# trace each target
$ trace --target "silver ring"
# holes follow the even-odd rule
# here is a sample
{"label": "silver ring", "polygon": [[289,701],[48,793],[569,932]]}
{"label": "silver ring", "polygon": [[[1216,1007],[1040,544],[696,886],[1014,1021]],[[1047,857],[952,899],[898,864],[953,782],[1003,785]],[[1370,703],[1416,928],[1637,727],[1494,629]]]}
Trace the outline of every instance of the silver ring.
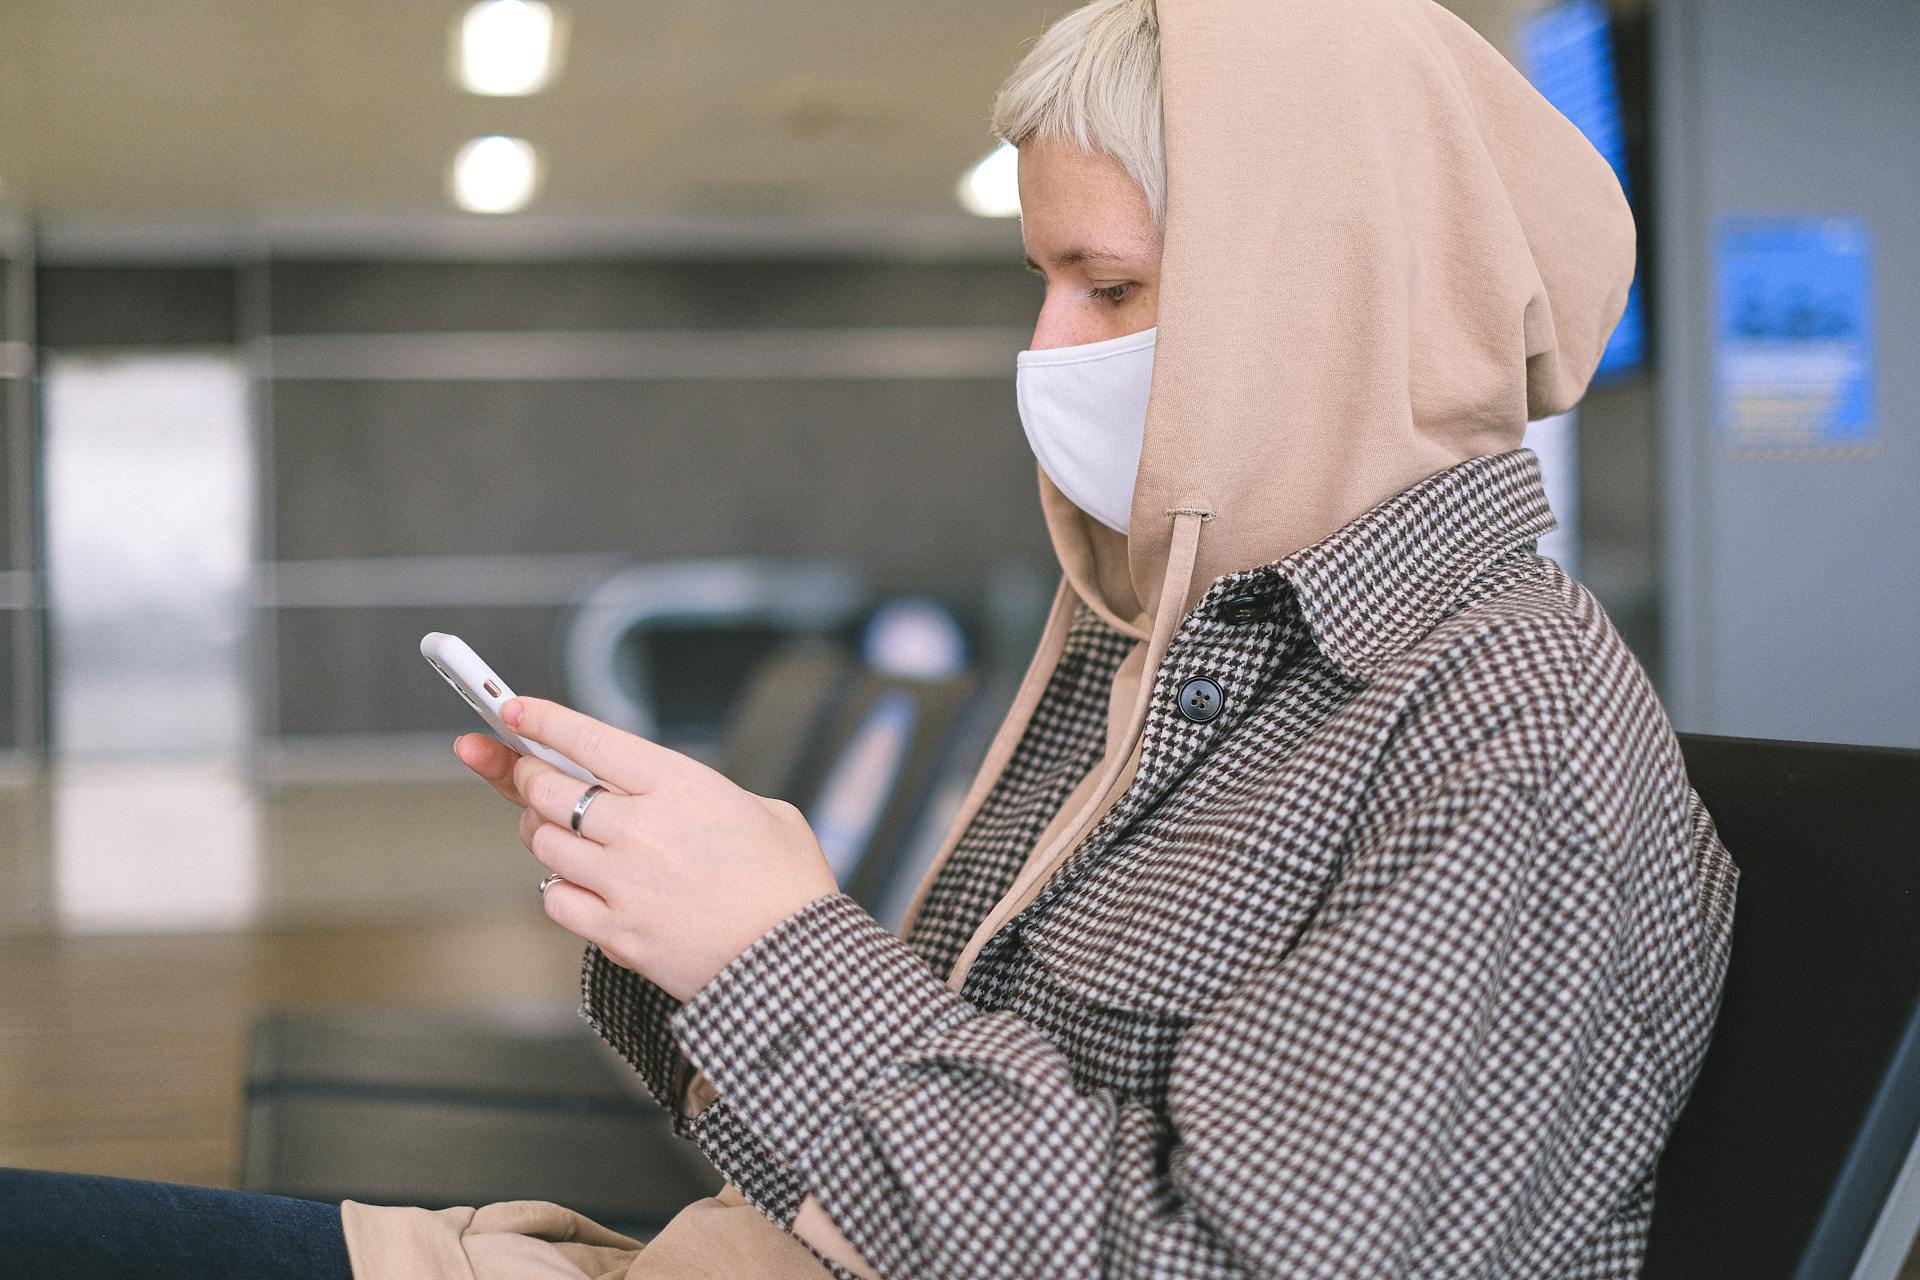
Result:
{"label": "silver ring", "polygon": [[576,803],[571,813],[570,826],[573,833],[577,835],[582,834],[582,822],[589,807],[598,794],[606,790],[601,784],[595,784],[588,787]]}
{"label": "silver ring", "polygon": [[564,879],[559,873],[552,873],[543,878],[538,885],[541,896],[544,898],[546,891],[556,883]]}

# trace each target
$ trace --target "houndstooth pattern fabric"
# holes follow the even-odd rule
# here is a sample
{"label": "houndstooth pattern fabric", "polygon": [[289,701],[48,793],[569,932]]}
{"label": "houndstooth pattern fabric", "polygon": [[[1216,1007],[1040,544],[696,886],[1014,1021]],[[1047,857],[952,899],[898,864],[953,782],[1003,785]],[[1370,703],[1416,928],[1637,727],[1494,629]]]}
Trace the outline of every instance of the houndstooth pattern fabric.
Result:
{"label": "houndstooth pattern fabric", "polygon": [[[1687,781],[1675,739],[1646,679],[1591,596],[1533,548],[1551,524],[1531,452],[1472,459],[1429,478],[1300,553],[1216,580],[1182,622],[1155,679],[1139,769],[1128,791],[1033,900],[986,943],[957,994],[942,979],[1071,786],[1099,753],[1107,680],[1130,645],[1083,607],[1025,739],[930,889],[909,938],[894,938],[841,893],[816,900],[759,939],[684,1006],[590,950],[584,1011],[669,1106],[697,1062],[721,1099],[675,1125],[783,1226],[809,1192],[883,1277],[1628,1277],[1638,1273],[1652,1209],[1654,1163],[1704,1055],[1726,961],[1737,872]],[[1205,724],[1180,714],[1178,690],[1199,674],[1220,684],[1225,708]]]}
{"label": "houndstooth pattern fabric", "polygon": [[967,873],[941,876],[932,884],[914,922],[910,943],[937,973],[948,974],[978,925],[1013,883],[1038,837],[1082,778],[1104,754],[1112,676],[1136,642],[1109,627],[1083,604],[1071,622],[1056,669],[999,781],[970,824],[965,840]]}

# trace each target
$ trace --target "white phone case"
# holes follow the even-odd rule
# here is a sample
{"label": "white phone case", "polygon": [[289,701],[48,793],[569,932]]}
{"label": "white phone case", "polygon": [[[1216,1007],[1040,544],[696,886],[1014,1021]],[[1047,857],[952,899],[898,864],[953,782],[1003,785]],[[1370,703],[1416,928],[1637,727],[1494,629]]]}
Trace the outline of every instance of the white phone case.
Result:
{"label": "white phone case", "polygon": [[514,692],[463,640],[450,634],[434,632],[426,635],[420,643],[421,654],[473,708],[500,739],[517,753],[539,759],[584,783],[596,784],[600,781],[589,771],[551,748],[522,738],[510,729],[500,715],[500,707],[515,696]]}

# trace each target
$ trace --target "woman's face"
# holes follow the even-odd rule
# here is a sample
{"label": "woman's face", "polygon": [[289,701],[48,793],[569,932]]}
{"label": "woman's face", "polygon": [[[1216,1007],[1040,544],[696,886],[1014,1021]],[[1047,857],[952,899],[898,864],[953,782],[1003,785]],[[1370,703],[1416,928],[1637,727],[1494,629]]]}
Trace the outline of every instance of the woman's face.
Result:
{"label": "woman's face", "polygon": [[1037,350],[1095,342],[1145,330],[1157,325],[1157,290],[1163,240],[1143,193],[1118,162],[1105,154],[1087,155],[1069,143],[1030,141],[1019,148],[1018,174],[1023,238],[1028,268],[1045,279],[1045,294],[1029,349]]}

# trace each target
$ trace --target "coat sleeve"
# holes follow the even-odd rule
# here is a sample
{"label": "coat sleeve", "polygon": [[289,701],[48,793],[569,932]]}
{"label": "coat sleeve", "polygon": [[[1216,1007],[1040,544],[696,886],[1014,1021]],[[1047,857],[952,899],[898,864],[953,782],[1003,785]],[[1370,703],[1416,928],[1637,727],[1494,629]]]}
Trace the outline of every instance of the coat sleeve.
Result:
{"label": "coat sleeve", "polygon": [[690,1094],[696,1071],[675,1039],[673,1020],[684,1004],[649,980],[613,962],[595,946],[589,945],[583,959],[581,1012],[594,1030],[630,1064],[649,1093],[667,1111],[674,1134],[697,1145],[718,1170],[762,1211],[784,1225],[789,1224],[806,1192],[784,1160],[744,1127],[725,1099],[702,1103]]}
{"label": "coat sleeve", "polygon": [[1254,965],[1193,1022],[1176,1046],[1164,1112],[1077,1085],[1066,1056],[1021,1018],[971,1005],[844,894],[817,899],[755,942],[671,1018],[679,1040],[747,1129],[786,1165],[881,1276],[1374,1276],[1537,1275],[1554,1271],[1651,1165],[1672,1110],[1643,1072],[1641,1035],[1610,974],[1620,908],[1590,848],[1550,819],[1539,788],[1487,762],[1455,771],[1352,856],[1341,882],[1374,887],[1325,909],[1305,936]]}

